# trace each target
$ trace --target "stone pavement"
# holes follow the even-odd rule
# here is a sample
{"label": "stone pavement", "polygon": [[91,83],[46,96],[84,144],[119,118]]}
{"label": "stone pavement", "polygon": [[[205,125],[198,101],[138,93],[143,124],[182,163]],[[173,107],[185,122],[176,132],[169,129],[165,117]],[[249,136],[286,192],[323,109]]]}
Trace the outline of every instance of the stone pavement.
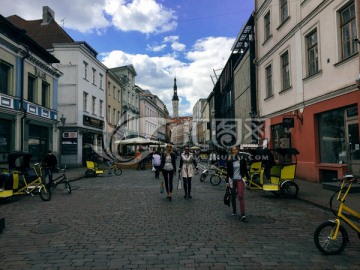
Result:
{"label": "stone pavement", "polygon": [[316,248],[313,241],[313,233],[318,225],[333,217],[331,213],[314,205],[320,197],[329,198],[333,192],[320,188],[315,192],[315,186],[299,181],[301,201],[279,198],[262,191],[245,191],[248,222],[242,222],[236,217],[231,217],[231,209],[223,204],[224,182],[216,187],[212,186],[208,179],[201,183],[198,176],[193,178],[193,199],[183,199],[183,190],[174,190],[174,198],[170,203],[163,194],[159,193],[159,180],[154,178],[154,173],[150,171],[124,170],[121,176],[101,176],[93,178],[82,178],[85,168],[69,169],[67,174],[71,181],[73,191],[71,195],[57,191],[54,192],[51,201],[43,202],[38,196],[15,198],[6,203],[0,203],[0,214],[6,218],[6,228],[0,236],[0,269],[177,269],[351,269],[360,269],[360,241],[352,230],[348,229],[350,242],[342,254],[335,256],[324,256]]}
{"label": "stone pavement", "polygon": [[[299,199],[316,206],[325,209],[330,209],[329,201],[334,192],[333,190],[324,188],[322,184],[318,183],[311,182],[299,179],[295,180],[299,187],[299,192],[298,197]],[[70,180],[75,181],[80,180],[85,177],[84,173],[87,168],[75,168],[67,170],[67,175]],[[347,199],[347,205],[356,210],[360,212],[360,193],[356,192],[349,195]],[[354,186],[357,190],[360,188],[360,184],[355,184]],[[334,188],[336,188],[338,184],[334,183]]]}

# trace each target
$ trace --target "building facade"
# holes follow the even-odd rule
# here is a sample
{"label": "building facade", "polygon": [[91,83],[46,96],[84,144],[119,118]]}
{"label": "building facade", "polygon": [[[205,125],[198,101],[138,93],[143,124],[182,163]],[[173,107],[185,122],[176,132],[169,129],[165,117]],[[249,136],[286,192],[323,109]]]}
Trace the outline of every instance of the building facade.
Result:
{"label": "building facade", "polygon": [[49,149],[53,151],[55,155],[59,155],[58,146],[58,129],[59,117],[57,105],[58,81],[63,74],[52,65],[60,61],[48,52],[7,19],[0,15],[0,127],[0,163],[7,163],[7,154],[12,151],[24,151],[29,152],[32,156],[32,161],[37,162],[41,161]]}
{"label": "building facade", "polygon": [[271,148],[282,147],[294,147],[299,150],[297,176],[304,179],[317,182],[328,181],[349,171],[355,174],[360,174],[359,133],[359,105],[360,100],[358,78],[359,80],[359,47],[357,42],[358,32],[357,13],[359,2],[351,0],[319,1],[297,1],[281,0],[278,5],[273,5],[274,1],[255,0],[255,20],[257,47],[256,56],[259,107],[257,114],[265,120],[264,138]]}

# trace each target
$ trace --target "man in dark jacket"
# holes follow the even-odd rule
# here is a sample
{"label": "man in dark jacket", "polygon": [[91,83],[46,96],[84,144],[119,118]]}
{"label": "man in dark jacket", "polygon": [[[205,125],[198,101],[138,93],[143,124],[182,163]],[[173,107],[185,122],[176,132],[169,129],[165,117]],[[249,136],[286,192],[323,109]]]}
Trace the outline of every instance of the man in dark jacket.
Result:
{"label": "man in dark jacket", "polygon": [[52,175],[56,168],[57,168],[58,162],[57,158],[56,157],[52,152],[51,150],[48,150],[48,154],[44,157],[43,161],[43,165],[44,171],[43,170],[44,176],[43,180],[46,182],[46,177],[49,176],[49,184],[52,184],[53,180]]}

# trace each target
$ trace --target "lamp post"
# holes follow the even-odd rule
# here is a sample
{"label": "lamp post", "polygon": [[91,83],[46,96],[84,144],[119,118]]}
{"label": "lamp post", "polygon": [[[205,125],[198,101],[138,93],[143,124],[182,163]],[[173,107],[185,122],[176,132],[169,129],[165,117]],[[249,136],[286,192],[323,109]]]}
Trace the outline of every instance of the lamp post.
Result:
{"label": "lamp post", "polygon": [[66,117],[64,117],[63,113],[61,117],[60,116],[60,121],[57,121],[55,124],[55,130],[56,132],[59,128],[59,124],[61,123],[61,127],[65,127],[64,126],[66,122]]}
{"label": "lamp post", "polygon": [[60,121],[62,125],[63,128],[66,122],[66,117],[64,117],[63,113],[61,117],[60,116]]}
{"label": "lamp post", "polygon": [[257,138],[258,136],[256,132],[257,130],[257,124],[255,118],[256,120],[257,114],[256,112],[252,110],[249,114],[251,118],[251,142],[252,144],[255,143],[257,144],[258,142],[258,138]]}

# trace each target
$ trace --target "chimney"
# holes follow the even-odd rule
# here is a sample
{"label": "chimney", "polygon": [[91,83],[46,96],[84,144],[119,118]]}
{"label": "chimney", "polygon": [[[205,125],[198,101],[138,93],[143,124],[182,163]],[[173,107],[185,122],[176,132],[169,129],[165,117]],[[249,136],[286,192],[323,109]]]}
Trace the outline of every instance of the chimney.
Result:
{"label": "chimney", "polygon": [[55,20],[55,14],[53,10],[47,6],[43,6],[42,24],[43,25],[49,24],[52,20]]}

